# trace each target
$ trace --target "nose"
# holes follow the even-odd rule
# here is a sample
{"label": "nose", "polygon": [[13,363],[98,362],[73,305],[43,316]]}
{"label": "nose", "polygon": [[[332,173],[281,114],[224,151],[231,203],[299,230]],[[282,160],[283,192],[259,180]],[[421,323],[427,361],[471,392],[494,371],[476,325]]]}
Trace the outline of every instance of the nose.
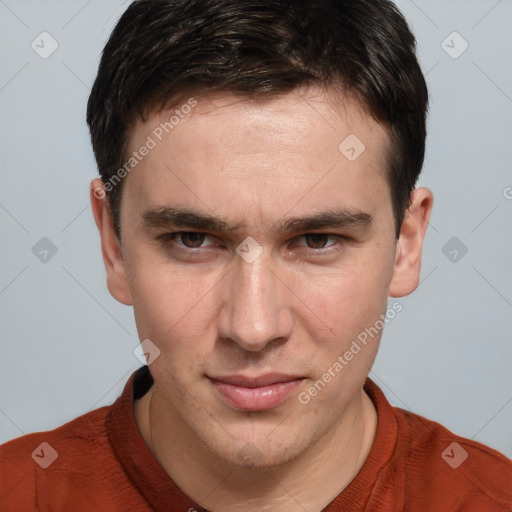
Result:
{"label": "nose", "polygon": [[272,269],[271,263],[263,254],[255,261],[249,263],[238,257],[228,277],[222,308],[219,315],[218,326],[220,337],[225,340],[231,340],[247,351],[254,352],[260,351],[273,342],[284,341],[289,338],[293,330],[292,299],[291,294],[278,277],[276,271]]}

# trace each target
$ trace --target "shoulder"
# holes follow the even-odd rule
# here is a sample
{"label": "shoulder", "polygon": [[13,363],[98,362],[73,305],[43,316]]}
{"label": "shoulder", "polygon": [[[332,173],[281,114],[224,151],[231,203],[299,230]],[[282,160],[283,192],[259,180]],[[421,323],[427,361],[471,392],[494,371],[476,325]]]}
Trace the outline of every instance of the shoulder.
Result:
{"label": "shoulder", "polygon": [[42,482],[46,483],[52,480],[61,484],[72,474],[87,473],[100,464],[102,458],[106,456],[110,450],[105,424],[105,417],[109,407],[102,407],[81,416],[51,431],[32,433],[10,441],[0,446],[0,466],[2,470],[2,477],[0,481],[0,510],[11,510],[15,500],[16,510],[30,510],[37,506]]}
{"label": "shoulder", "polygon": [[[92,442],[96,443],[106,437],[105,417],[109,407],[103,407],[80,416],[51,431],[31,433],[12,440],[0,445],[0,460],[3,464],[16,465],[24,467],[31,466],[35,461],[39,466],[50,465],[50,458],[58,460],[58,448],[66,450],[77,449]],[[49,449],[45,452],[43,446],[43,455],[37,450],[40,444],[49,445],[53,450]]]}
{"label": "shoulder", "polygon": [[394,408],[398,428],[397,451],[403,460],[404,491],[410,502],[432,506],[437,499],[442,509],[450,510],[454,507],[463,505],[468,512],[475,510],[506,511],[512,510],[512,461],[494,449],[472,440],[458,436],[440,424],[413,413],[398,408]]}

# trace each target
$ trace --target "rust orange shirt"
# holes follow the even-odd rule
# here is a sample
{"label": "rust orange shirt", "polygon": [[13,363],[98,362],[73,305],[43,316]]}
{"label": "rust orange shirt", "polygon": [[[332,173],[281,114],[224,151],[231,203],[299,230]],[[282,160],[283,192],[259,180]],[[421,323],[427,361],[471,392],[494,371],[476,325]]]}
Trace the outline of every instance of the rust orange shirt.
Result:
{"label": "rust orange shirt", "polygon": [[[200,512],[204,510],[181,492],[154,458],[140,435],[133,413],[133,401],[145,394],[152,384],[152,378],[146,366],[133,373],[126,384],[123,393],[112,405],[91,411],[52,431],[29,434],[0,446],[0,512],[49,511],[84,512],[134,511]],[[371,451],[361,470],[337,498],[325,508],[324,512],[399,512],[510,512],[512,508],[512,461],[494,450],[481,444],[455,435],[439,424],[390,405],[377,385],[368,379],[364,387],[378,411],[378,428]]]}

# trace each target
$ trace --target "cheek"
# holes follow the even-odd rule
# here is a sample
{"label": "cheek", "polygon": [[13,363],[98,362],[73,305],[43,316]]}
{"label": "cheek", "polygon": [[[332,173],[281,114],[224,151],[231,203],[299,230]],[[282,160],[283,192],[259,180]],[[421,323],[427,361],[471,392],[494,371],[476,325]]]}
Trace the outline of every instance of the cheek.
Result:
{"label": "cheek", "polygon": [[329,350],[342,349],[366,329],[374,325],[386,308],[390,283],[393,269],[393,254],[387,251],[363,251],[348,262],[336,272],[296,280],[297,295],[303,297],[304,311],[309,310],[308,315],[302,315],[302,318],[307,318],[306,327],[312,339],[317,339],[321,336],[324,347]]}
{"label": "cheek", "polygon": [[215,289],[218,279],[215,275],[196,278],[185,272],[167,265],[152,264],[141,257],[131,259],[128,272],[130,287],[132,291],[134,312],[138,331],[141,339],[150,338],[163,351],[168,351],[173,347],[179,349],[181,344],[190,350],[199,345],[193,341],[200,338],[202,333],[212,325],[212,320],[215,316]]}
{"label": "cheek", "polygon": [[[213,349],[215,338],[213,332],[216,313],[213,309],[216,303],[210,299],[214,294],[208,294],[209,287],[204,288],[204,283],[192,283],[181,275],[161,276],[152,272],[141,272],[134,275],[133,285],[138,291],[133,304],[137,329],[140,339],[150,339],[160,350],[159,356],[151,365],[151,372],[158,383],[168,382],[168,389],[174,389],[179,393],[184,383],[197,377],[197,369],[202,367],[207,356]],[[176,400],[183,399],[179,395]]]}

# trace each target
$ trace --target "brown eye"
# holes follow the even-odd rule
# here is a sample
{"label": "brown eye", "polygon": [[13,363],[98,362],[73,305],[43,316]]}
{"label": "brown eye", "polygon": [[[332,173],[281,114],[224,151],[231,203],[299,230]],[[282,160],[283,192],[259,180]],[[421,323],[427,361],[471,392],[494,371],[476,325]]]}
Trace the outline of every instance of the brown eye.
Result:
{"label": "brown eye", "polygon": [[318,249],[324,248],[327,246],[327,242],[329,238],[329,235],[321,234],[308,234],[303,236],[309,248]]}
{"label": "brown eye", "polygon": [[181,243],[185,246],[189,248],[196,248],[200,247],[203,243],[205,239],[206,235],[204,233],[190,232],[182,232],[179,237]]}

